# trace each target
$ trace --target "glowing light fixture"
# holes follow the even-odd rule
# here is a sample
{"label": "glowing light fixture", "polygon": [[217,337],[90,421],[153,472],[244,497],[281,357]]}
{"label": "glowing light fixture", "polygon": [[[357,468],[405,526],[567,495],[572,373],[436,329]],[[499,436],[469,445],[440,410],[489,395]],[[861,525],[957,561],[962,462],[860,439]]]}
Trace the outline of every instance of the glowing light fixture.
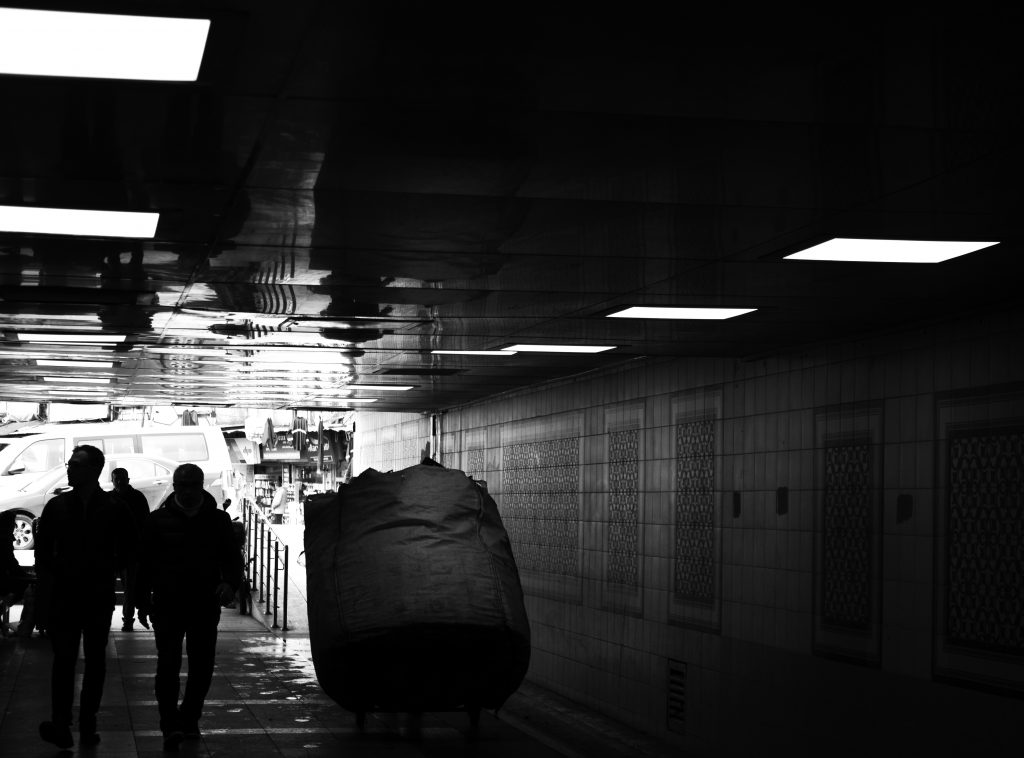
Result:
{"label": "glowing light fixture", "polygon": [[508,350],[432,350],[431,354],[448,355],[468,355],[491,356],[511,356],[516,355],[516,351],[510,349]]}
{"label": "glowing light fixture", "polygon": [[723,320],[755,311],[757,309],[751,308],[692,307],[658,306],[633,306],[607,315],[612,318],[663,319],[673,319],[686,320],[691,319],[714,320]]}
{"label": "glowing light fixture", "polygon": [[903,240],[835,238],[786,256],[785,259],[848,262],[938,263],[998,244],[998,241],[977,241]]}
{"label": "glowing light fixture", "polygon": [[191,348],[186,346],[174,347],[152,347],[145,347],[146,352],[157,354],[197,356],[218,357],[226,356],[227,352],[223,349],[213,348]]}
{"label": "glowing light fixture", "polygon": [[614,349],[617,346],[583,345],[531,344],[518,344],[509,346],[508,350],[512,351],[529,352],[560,353],[598,353]]}
{"label": "glowing light fixture", "polygon": [[17,333],[17,337],[20,341],[40,343],[119,343],[125,341],[126,335],[92,334],[28,333]]}
{"label": "glowing light fixture", "polygon": [[160,81],[195,81],[198,75],[210,25],[209,19],[176,18],[2,8],[0,12],[0,73],[22,75]]}
{"label": "glowing light fixture", "polygon": [[51,382],[64,382],[88,384],[110,384],[110,378],[88,377],[75,377],[70,375],[65,377],[53,376],[46,376],[42,377],[44,381]]}
{"label": "glowing light fixture", "polygon": [[350,390],[402,391],[405,391],[413,389],[414,385],[386,385],[364,384],[349,384],[343,386],[343,389]]}
{"label": "glowing light fixture", "polygon": [[0,231],[9,232],[98,237],[145,238],[154,238],[159,218],[159,213],[56,208],[33,206],[0,206]]}
{"label": "glowing light fixture", "polygon": [[114,365],[113,361],[90,361],[84,360],[80,361],[64,360],[38,359],[36,362],[38,366],[53,367],[97,368],[110,368]]}

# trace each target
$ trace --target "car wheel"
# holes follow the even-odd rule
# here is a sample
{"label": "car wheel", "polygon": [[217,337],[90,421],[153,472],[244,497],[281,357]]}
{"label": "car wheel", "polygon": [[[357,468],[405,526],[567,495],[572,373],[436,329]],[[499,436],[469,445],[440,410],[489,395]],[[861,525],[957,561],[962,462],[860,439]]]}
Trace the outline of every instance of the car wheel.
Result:
{"label": "car wheel", "polygon": [[15,525],[13,535],[14,548],[23,550],[32,549],[34,545],[33,517],[23,514],[17,514],[15,517]]}

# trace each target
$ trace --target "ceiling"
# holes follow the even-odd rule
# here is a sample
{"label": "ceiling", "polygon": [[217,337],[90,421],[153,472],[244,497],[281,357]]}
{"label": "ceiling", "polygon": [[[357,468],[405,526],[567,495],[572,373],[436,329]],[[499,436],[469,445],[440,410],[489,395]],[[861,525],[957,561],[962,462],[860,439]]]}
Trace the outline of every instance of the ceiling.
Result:
{"label": "ceiling", "polygon": [[[784,7],[692,9],[685,5],[588,6],[413,2],[212,2],[18,3],[30,7],[211,18],[211,31],[197,83],[163,83],[0,75],[0,204],[160,212],[153,239],[76,238],[52,234],[0,234],[0,399],[38,402],[45,400],[418,411],[447,408],[543,381],[642,358],[720,357],[750,359],[945,319],[976,309],[1018,307],[1024,218],[1021,201],[1024,65],[1017,21],[988,14],[870,13],[862,3],[818,15],[788,14]],[[784,255],[830,237],[995,240],[1000,244],[937,265],[785,261]],[[757,311],[723,321],[612,319],[606,313],[628,305],[756,307]],[[614,345],[602,354],[441,355],[432,350],[493,350],[516,343]],[[26,343],[20,333],[125,335],[115,347]],[[412,390],[344,389],[351,383],[412,386]],[[70,366],[40,366],[39,359],[71,360]]]}

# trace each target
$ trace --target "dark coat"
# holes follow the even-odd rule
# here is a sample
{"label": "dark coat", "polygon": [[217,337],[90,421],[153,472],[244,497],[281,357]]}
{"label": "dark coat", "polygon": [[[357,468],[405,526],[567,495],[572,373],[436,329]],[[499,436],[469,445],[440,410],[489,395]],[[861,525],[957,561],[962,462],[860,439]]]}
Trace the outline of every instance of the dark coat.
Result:
{"label": "dark coat", "polygon": [[195,516],[189,516],[176,505],[173,492],[157,510],[153,511],[144,523],[141,540],[140,567],[137,589],[139,608],[151,611],[165,607],[177,609],[216,609],[221,605],[215,593],[218,585],[225,581],[236,592],[243,577],[242,562],[229,517],[219,508],[210,493],[204,493],[204,500]]}
{"label": "dark coat", "polygon": [[141,492],[128,484],[121,493],[115,490],[110,493],[113,499],[122,501],[130,511],[140,532],[143,524],[150,512],[149,502],[145,495]]}
{"label": "dark coat", "polygon": [[115,579],[120,570],[135,560],[138,534],[132,517],[123,503],[112,500],[109,493],[97,487],[85,506],[76,491],[69,491],[51,498],[46,504],[41,515],[35,540],[35,566],[40,582],[45,583],[53,605],[69,611],[87,608],[100,612],[113,609],[115,604]]}

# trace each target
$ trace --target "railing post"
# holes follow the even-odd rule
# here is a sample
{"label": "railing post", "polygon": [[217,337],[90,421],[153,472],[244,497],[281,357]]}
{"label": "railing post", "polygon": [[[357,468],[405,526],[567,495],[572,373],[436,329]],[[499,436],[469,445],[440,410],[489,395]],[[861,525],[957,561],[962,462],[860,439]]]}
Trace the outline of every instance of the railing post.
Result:
{"label": "railing post", "polygon": [[269,527],[264,525],[265,533],[265,545],[263,571],[266,578],[265,583],[266,583],[265,608],[264,613],[269,615],[271,606],[271,578],[269,574],[270,563],[271,535]]}
{"label": "railing post", "polygon": [[278,540],[274,539],[274,564],[272,573],[274,585],[273,590],[273,617],[271,629],[275,629],[279,628],[278,623],[278,578],[280,545]]}
{"label": "railing post", "polygon": [[287,623],[288,619],[288,594],[289,572],[289,546],[285,543],[284,550],[284,577],[283,600],[283,612],[282,631],[287,631],[288,627]]}

